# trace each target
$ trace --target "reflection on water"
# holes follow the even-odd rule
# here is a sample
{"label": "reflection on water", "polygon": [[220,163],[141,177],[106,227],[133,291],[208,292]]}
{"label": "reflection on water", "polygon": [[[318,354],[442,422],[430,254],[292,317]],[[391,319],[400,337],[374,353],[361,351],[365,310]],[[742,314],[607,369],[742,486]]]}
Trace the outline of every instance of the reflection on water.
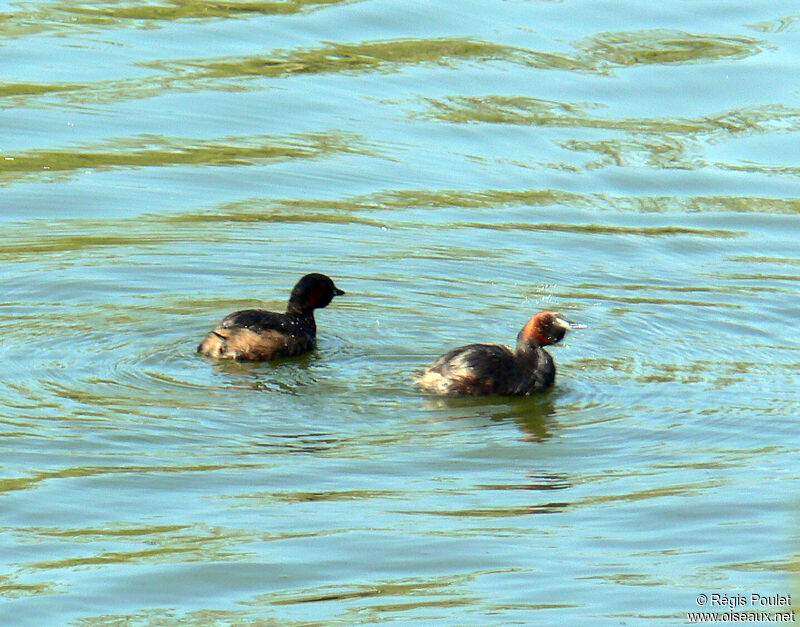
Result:
{"label": "reflection on water", "polygon": [[339,137],[329,134],[316,134],[306,136],[285,138],[263,137],[222,138],[214,141],[198,139],[153,136],[119,139],[107,145],[94,147],[90,146],[67,150],[45,150],[6,156],[0,176],[0,184],[9,184],[21,179],[33,177],[40,179],[93,169],[179,166],[243,166],[288,159],[308,159],[338,152],[367,152],[365,147],[359,148],[359,140],[354,137]]}
{"label": "reflection on water", "polygon": [[525,433],[524,440],[542,441],[552,436],[548,424],[553,422],[552,416],[556,410],[556,404],[551,391],[531,397],[510,397],[499,399],[491,397],[487,398],[477,397],[426,397],[426,406],[431,412],[432,420],[473,420],[478,417],[488,418],[492,421],[501,423],[509,421],[516,424]]}
{"label": "reflection on water", "polygon": [[800,21],[800,15],[790,15],[770,20],[761,21],[757,23],[747,25],[754,30],[762,32],[779,32],[796,29],[798,21]]}
{"label": "reflection on water", "polygon": [[[459,38],[401,39],[355,43],[331,43],[321,47],[277,53],[273,56],[259,55],[219,60],[149,61],[138,64],[163,73],[142,78],[116,79],[86,84],[61,82],[45,84],[13,83],[2,88],[0,97],[48,95],[61,94],[69,100],[77,102],[111,102],[121,99],[151,97],[170,90],[224,89],[241,91],[243,79],[283,77],[310,74],[400,71],[403,67],[436,63],[450,69],[458,61],[486,62],[505,61],[531,68],[581,72],[607,72],[618,66],[676,63],[705,63],[721,59],[746,57],[761,52],[760,41],[745,37],[718,37],[659,30],[653,31],[606,33],[577,44],[579,52],[573,56],[502,45],[487,41]],[[165,15],[160,19],[176,19],[181,16]]]}
{"label": "reflection on water", "polygon": [[105,3],[97,2],[90,6],[82,6],[71,3],[24,3],[21,10],[0,14],[3,19],[0,31],[1,37],[21,37],[53,31],[91,31],[107,28],[115,29],[135,27],[155,28],[176,20],[193,19],[223,19],[264,15],[290,15],[356,0],[286,0],[261,2],[251,1],[216,1],[212,4],[190,0],[172,0],[161,4]]}
{"label": "reflection on water", "polygon": [[[718,142],[727,141],[737,136],[797,130],[800,119],[797,109],[778,105],[730,111],[694,119],[644,118],[613,119],[590,114],[588,106],[583,104],[541,100],[516,96],[487,96],[481,97],[452,97],[445,100],[429,100],[430,111],[420,116],[450,122],[508,124],[554,127],[570,127],[616,131],[639,135],[615,139],[591,140],[568,140],[560,144],[571,151],[597,153],[601,159],[585,163],[584,167],[590,169],[612,166],[645,166],[664,168],[698,169],[709,167],[740,169],[746,166],[706,161],[697,147],[697,141]],[[790,173],[795,169],[751,165],[749,170]],[[793,203],[795,199],[782,199],[780,201]]]}
{"label": "reflection on water", "polygon": [[[3,4],[0,168],[3,395],[0,408],[1,624],[147,625],[449,623],[455,609],[464,624],[675,623],[702,592],[792,591],[800,346],[791,330],[799,297],[797,111],[793,82],[774,80],[796,70],[796,15],[741,1],[722,11],[696,6],[550,2],[406,3],[307,0],[25,3]],[[447,349],[473,341],[510,342],[525,319],[544,308],[569,312],[589,327],[551,350],[559,371],[554,389],[530,398],[435,399],[416,391],[412,376]],[[195,346],[209,327],[230,311],[253,307],[281,309],[295,280],[311,270],[333,275],[349,296],[317,314],[319,346],[312,354],[273,363],[218,363],[196,355]]]}
{"label": "reflection on water", "polygon": [[605,65],[616,66],[630,66],[646,64],[705,63],[728,59],[740,59],[761,52],[761,42],[750,37],[739,37],[689,33],[678,31],[657,29],[646,31],[616,32],[604,33],[578,43],[578,47],[601,68]]}

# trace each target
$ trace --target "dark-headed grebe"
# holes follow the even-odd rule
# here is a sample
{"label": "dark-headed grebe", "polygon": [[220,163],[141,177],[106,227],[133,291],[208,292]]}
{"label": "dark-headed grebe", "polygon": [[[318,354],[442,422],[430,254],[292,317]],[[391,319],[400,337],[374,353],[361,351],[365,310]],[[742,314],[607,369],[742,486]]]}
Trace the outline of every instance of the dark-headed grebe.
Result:
{"label": "dark-headed grebe", "polygon": [[301,278],[292,290],[285,314],[255,309],[237,311],[226,316],[215,329],[208,333],[197,348],[198,352],[211,357],[244,360],[266,360],[297,355],[313,350],[316,340],[316,326],[313,313],[315,309],[326,307],[334,297],[344,294],[327,275],[312,273]]}
{"label": "dark-headed grebe", "polygon": [[526,395],[543,390],[553,385],[556,371],[552,357],[541,347],[559,342],[569,328],[584,328],[584,326],[569,322],[551,312],[543,311],[533,316],[519,332],[515,350],[501,344],[471,344],[457,348],[439,357],[423,374],[417,381],[422,388],[432,393],[450,395]]}

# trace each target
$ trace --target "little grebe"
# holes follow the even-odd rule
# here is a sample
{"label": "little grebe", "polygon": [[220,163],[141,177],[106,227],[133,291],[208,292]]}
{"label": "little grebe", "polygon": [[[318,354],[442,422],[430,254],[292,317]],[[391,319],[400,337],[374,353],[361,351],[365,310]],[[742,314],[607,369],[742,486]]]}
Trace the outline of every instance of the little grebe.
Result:
{"label": "little grebe", "polygon": [[515,351],[508,346],[497,344],[471,344],[457,348],[439,357],[416,382],[424,389],[433,393],[447,395],[526,395],[543,390],[553,385],[556,371],[552,356],[541,347],[561,341],[568,329],[586,327],[568,321],[551,312],[543,311],[533,316],[519,332]]}
{"label": "little grebe", "polygon": [[256,309],[237,311],[226,316],[217,327],[208,333],[196,350],[209,357],[245,360],[266,360],[297,355],[312,350],[316,342],[316,326],[313,313],[315,309],[326,307],[334,297],[345,294],[327,275],[312,273],[301,278],[292,290],[285,314]]}

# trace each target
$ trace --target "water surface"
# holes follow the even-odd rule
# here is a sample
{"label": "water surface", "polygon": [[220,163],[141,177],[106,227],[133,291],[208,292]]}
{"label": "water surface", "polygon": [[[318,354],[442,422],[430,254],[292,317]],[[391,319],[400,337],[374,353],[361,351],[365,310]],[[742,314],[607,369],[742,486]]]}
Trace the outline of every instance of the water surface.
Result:
{"label": "water surface", "polygon": [[[169,2],[0,2],[0,241],[3,398],[0,402],[1,623],[17,625],[343,625],[391,622],[431,624],[682,624],[699,593],[792,593],[797,569],[797,471],[800,347],[795,331],[800,290],[797,73],[800,6],[723,2],[470,1],[457,3],[319,0],[210,3],[176,0]],[[527,318],[541,308],[556,309],[589,326],[552,350],[559,372],[555,389],[532,398],[435,399],[416,392],[411,377],[442,352],[469,341],[512,342]],[[216,363],[193,353],[201,336],[230,310],[258,306],[281,309],[295,280],[310,270],[328,273],[347,294],[317,316],[320,342],[314,354],[270,364]]]}

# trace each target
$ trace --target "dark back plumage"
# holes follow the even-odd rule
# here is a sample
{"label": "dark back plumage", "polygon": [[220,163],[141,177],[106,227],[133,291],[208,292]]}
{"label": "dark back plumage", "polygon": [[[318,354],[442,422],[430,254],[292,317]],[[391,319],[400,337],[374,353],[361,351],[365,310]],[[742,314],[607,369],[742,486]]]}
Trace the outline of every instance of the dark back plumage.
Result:
{"label": "dark back plumage", "polygon": [[515,349],[499,344],[470,344],[452,350],[438,358],[416,381],[422,388],[432,393],[450,395],[484,395],[489,394],[512,395],[525,395],[541,391],[553,385],[555,379],[556,369],[552,357],[542,346],[559,342],[570,327],[568,322],[550,312],[543,311],[533,316],[519,332]]}
{"label": "dark back plumage", "polygon": [[292,291],[285,314],[258,309],[239,310],[226,316],[215,329],[208,333],[198,347],[198,352],[211,357],[245,360],[266,360],[297,355],[312,350],[316,343],[316,325],[313,313],[315,309],[327,306],[335,296],[344,294],[343,290],[338,289],[330,278],[322,274],[314,273],[303,276]]}
{"label": "dark back plumage", "polygon": [[513,395],[528,394],[540,391],[552,385],[555,377],[555,368],[552,358],[544,349],[528,350],[521,354],[514,352],[510,347],[498,344],[470,344],[452,350],[438,358],[425,372],[418,382],[422,387],[439,394],[484,395],[490,394]]}

